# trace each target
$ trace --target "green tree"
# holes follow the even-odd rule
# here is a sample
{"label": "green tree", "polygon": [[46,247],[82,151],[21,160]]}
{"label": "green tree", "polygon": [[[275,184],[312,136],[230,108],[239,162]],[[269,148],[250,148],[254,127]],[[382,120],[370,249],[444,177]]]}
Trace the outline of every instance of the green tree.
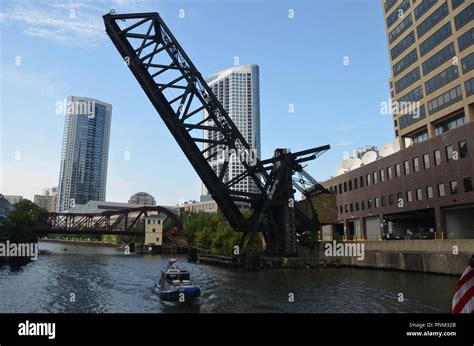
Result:
{"label": "green tree", "polygon": [[204,245],[210,247],[212,233],[216,231],[217,225],[222,218],[222,216],[215,214],[209,214],[204,212],[192,213],[188,213],[181,214],[181,222],[183,223],[184,231],[189,241],[195,244],[199,244]]}
{"label": "green tree", "polygon": [[202,228],[195,233],[194,244],[200,247],[206,248],[206,249],[210,248],[215,231],[211,226],[203,226]]}
{"label": "green tree", "polygon": [[231,228],[227,220],[222,220],[218,225],[213,237],[211,245],[211,253],[216,254],[233,255],[234,246],[239,244],[240,239],[242,235]]}
{"label": "green tree", "polygon": [[[210,214],[203,212],[193,213],[189,212],[185,212],[180,214],[180,220],[183,225],[185,233],[189,241],[195,246],[202,247],[210,250],[214,254],[233,255],[234,245],[238,245],[243,234],[234,231],[226,219],[222,214]],[[255,251],[259,251],[263,248],[261,242],[256,238],[251,248]],[[243,210],[244,217],[250,217],[252,213],[250,210]]]}
{"label": "green tree", "polygon": [[14,205],[15,210],[10,213],[8,217],[8,221],[6,226],[8,237],[12,242],[36,242],[39,236],[45,235],[39,233],[38,230],[42,224],[46,223],[48,212],[47,210],[38,206],[29,200],[24,199]]}

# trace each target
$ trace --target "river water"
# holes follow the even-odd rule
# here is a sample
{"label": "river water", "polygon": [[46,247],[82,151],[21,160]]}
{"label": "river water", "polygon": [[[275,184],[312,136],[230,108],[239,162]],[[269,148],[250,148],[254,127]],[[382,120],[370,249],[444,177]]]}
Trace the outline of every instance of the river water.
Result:
{"label": "river water", "polygon": [[[121,313],[191,312],[292,312],[315,313],[410,312],[449,312],[454,288],[457,281],[456,277],[430,274],[346,268],[296,269],[266,269],[256,273],[188,263],[185,257],[178,257],[180,265],[191,270],[193,282],[201,287],[202,297],[193,304],[162,303],[151,291],[160,271],[167,263],[167,256],[153,255],[125,255],[118,249],[112,247],[40,242],[40,249],[48,252],[40,255],[37,261],[32,262],[18,270],[12,271],[9,266],[0,267],[0,312],[29,313],[41,312],[88,313],[114,312]],[[399,293],[403,294],[403,302],[398,301]],[[75,302],[71,302],[71,293],[75,294]],[[289,301],[293,295],[294,303]]]}

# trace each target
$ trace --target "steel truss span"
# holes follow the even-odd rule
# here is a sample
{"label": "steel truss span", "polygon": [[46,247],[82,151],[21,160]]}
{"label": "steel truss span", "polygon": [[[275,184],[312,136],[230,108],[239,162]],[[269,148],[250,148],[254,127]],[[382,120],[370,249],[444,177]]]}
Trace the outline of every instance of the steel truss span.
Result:
{"label": "steel truss span", "polygon": [[[134,14],[108,14],[103,16],[107,33],[124,60],[206,187],[235,231],[244,232],[240,245],[250,247],[257,232],[262,232],[269,248],[277,253],[288,255],[296,255],[296,234],[295,219],[302,218],[294,209],[293,173],[299,172],[297,188],[306,192],[300,181],[308,182],[308,173],[301,174],[302,170],[301,163],[315,158],[330,148],[328,145],[292,154],[286,149],[276,149],[274,158],[267,160],[256,160],[251,154],[251,148],[172,33],[161,18],[158,13],[138,13]],[[218,174],[209,164],[218,154],[221,149],[237,153],[244,168],[244,172],[232,179],[226,179],[230,168],[228,159],[224,161]],[[246,192],[235,189],[237,183],[248,176],[255,184],[257,192]],[[248,202],[251,206],[254,212],[250,218],[245,218],[240,211],[236,202]],[[317,217],[310,220],[306,217],[300,221],[309,228],[319,227]],[[202,138],[202,130],[216,131],[217,139]]]}
{"label": "steel truss span", "polygon": [[145,229],[144,218],[150,216],[161,216],[163,213],[165,222],[168,218],[171,222],[171,228],[165,232],[164,237],[172,239],[183,236],[183,227],[175,213],[166,208],[158,206],[150,206],[148,207],[143,207],[123,209],[115,211],[105,211],[101,213],[49,213],[48,218],[44,227],[40,227],[42,231],[46,231],[49,233],[100,234],[125,235],[144,235]]}

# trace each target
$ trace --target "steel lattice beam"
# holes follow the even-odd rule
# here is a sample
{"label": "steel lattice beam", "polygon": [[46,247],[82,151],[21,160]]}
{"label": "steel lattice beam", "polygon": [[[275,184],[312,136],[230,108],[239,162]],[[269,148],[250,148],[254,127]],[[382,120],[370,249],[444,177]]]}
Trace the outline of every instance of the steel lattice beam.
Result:
{"label": "steel lattice beam", "polygon": [[[247,158],[251,157],[251,148],[172,33],[161,18],[158,13],[139,13],[135,14],[108,14],[103,17],[107,33],[124,60],[197,173],[207,188],[234,230],[245,232],[242,243],[246,234],[250,245],[257,231],[262,231],[269,241],[275,243],[279,251],[288,254],[294,254],[296,246],[295,213],[291,201],[294,201],[292,176],[298,169],[301,163],[311,160],[328,150],[329,146],[320,147],[292,154],[285,150],[277,150],[274,158],[262,161],[257,158],[252,158],[252,163],[244,159],[240,161],[244,168],[244,172],[233,179],[227,179],[230,168],[227,160],[220,168],[220,172],[216,173],[211,165],[220,150],[226,150]],[[247,177],[251,178],[257,188],[258,193],[251,193],[235,190],[235,184]],[[254,213],[250,219],[246,219],[241,213],[237,205],[238,200],[251,203]],[[210,130],[217,134],[216,138],[204,138],[195,131]]]}
{"label": "steel lattice beam", "polygon": [[[217,176],[209,162],[215,157],[207,154],[212,150],[225,146],[230,150],[251,152],[251,148],[173,35],[157,13],[145,13],[133,15],[105,15],[104,20],[108,34],[163,120],[234,229],[243,230],[248,229],[248,221],[243,217],[235,202],[240,198],[230,199],[227,192],[234,182],[224,182],[224,172]],[[252,203],[254,199],[266,198],[265,182],[271,177],[257,159],[254,166],[242,160],[246,173],[255,183],[260,193],[254,196],[247,196],[246,202]],[[220,140],[204,139],[200,136],[192,136],[191,131],[209,129],[218,132]],[[125,23],[121,20],[137,20],[123,29],[118,25]],[[160,80],[168,71],[173,71],[171,80]],[[178,94],[164,94],[168,89],[174,89]],[[208,118],[202,119],[203,110]],[[224,166],[227,172],[231,168]]]}
{"label": "steel lattice beam", "polygon": [[[170,218],[173,224],[173,231],[175,235],[184,235],[182,225],[175,213],[166,208],[158,206],[130,208],[116,211],[106,211],[98,214],[90,213],[49,213],[46,223],[41,225],[38,231],[42,232],[62,234],[68,233],[83,234],[103,234],[126,235],[144,235],[144,225],[140,222],[145,217],[152,213],[163,214]],[[164,235],[167,237],[172,236],[168,233]]]}

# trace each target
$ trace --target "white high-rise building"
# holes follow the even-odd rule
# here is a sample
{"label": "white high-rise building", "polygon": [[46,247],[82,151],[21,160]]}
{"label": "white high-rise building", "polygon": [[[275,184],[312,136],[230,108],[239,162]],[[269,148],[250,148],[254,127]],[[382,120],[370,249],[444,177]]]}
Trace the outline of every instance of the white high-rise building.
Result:
{"label": "white high-rise building", "polygon": [[[252,153],[246,153],[248,159],[250,160],[256,156],[260,158],[261,145],[260,138],[260,108],[259,85],[259,66],[251,64],[232,67],[216,73],[210,76],[206,81],[209,86],[242,134],[252,149]],[[213,155],[217,149],[218,154],[209,162],[218,175],[226,159],[229,160],[229,172],[224,176],[224,181],[228,181],[243,172],[244,168],[237,155],[232,155],[221,148],[216,148],[206,153],[206,157]],[[232,187],[232,189],[247,192],[257,192],[255,184],[251,178],[247,177]],[[218,139],[221,134],[215,131],[204,130],[204,139]],[[208,194],[207,188],[203,185],[202,192],[203,196]]]}
{"label": "white high-rise building", "polygon": [[65,107],[60,107],[65,114],[65,121],[59,183],[57,195],[57,211],[65,211],[77,204],[85,204],[91,200],[105,201],[108,157],[112,106],[104,102],[90,98],[70,96]]}

